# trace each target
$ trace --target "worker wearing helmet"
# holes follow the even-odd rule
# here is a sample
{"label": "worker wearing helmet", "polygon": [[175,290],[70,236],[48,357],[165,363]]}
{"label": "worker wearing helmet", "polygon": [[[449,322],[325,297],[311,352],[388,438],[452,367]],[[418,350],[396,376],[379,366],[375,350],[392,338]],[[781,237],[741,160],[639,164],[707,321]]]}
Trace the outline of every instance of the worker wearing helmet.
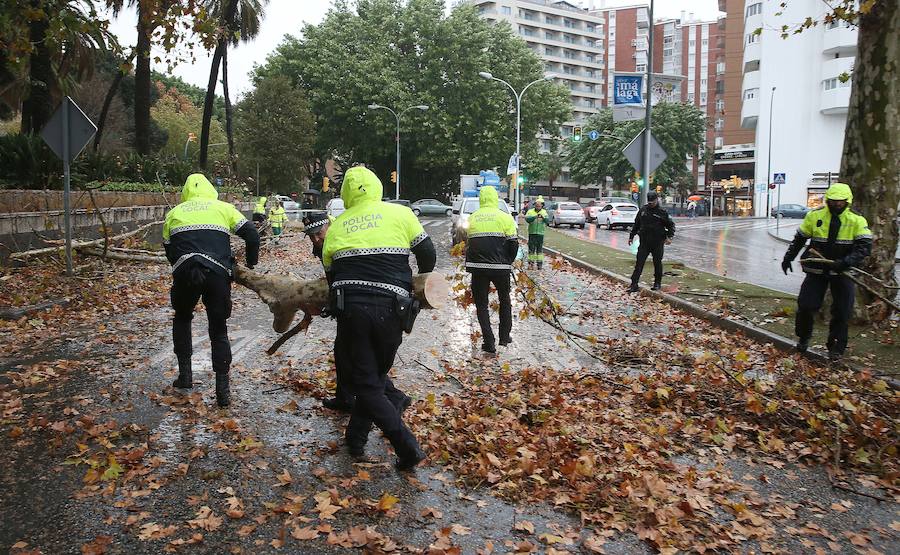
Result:
{"label": "worker wearing helmet", "polygon": [[[866,218],[850,210],[853,196],[849,184],[835,183],[829,187],[825,195],[826,205],[806,215],[784,257],[781,266],[785,274],[792,269],[791,263],[809,240],[809,245],[801,257],[801,266],[806,275],[797,299],[798,305],[795,323],[795,332],[798,337],[797,350],[803,352],[807,351],[812,333],[815,314],[821,306],[827,289],[831,289],[833,299],[831,321],[826,345],[831,360],[836,361],[843,356],[848,340],[848,323],[854,305],[855,291],[854,282],[844,274],[849,269],[858,266],[871,253],[872,237]],[[805,262],[804,259],[826,259],[830,262]]]}

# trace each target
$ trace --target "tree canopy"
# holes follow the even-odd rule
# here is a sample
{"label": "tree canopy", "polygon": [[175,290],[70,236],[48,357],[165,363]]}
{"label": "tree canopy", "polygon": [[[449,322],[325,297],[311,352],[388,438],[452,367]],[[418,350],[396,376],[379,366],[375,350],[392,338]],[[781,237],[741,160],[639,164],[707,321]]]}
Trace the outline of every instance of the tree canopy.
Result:
{"label": "tree canopy", "polygon": [[[607,109],[589,118],[583,127],[587,130],[597,130],[602,136],[597,140],[570,141],[568,162],[573,180],[580,184],[603,182],[606,176],[610,176],[616,184],[623,184],[632,180],[635,170],[622,153],[623,148],[643,130],[643,121],[613,122],[612,111]],[[661,103],[653,108],[652,134],[663,147],[668,155],[664,163],[654,172],[653,182],[665,187],[683,185],[690,181],[692,175],[684,163],[688,155],[696,155],[699,147],[704,144],[708,121],[703,111],[693,105],[677,103]]]}
{"label": "tree canopy", "polygon": [[[401,126],[402,146],[402,195],[406,198],[439,195],[454,188],[458,174],[504,166],[515,149],[515,102],[509,90],[499,82],[481,79],[478,72],[489,71],[519,89],[542,76],[542,62],[507,25],[490,25],[469,5],[459,5],[447,16],[441,0],[360,0],[353,11],[346,1],[337,1],[320,24],[304,26],[301,37],[288,37],[255,73],[256,80],[282,74],[307,93],[311,108],[317,119],[317,151],[329,151],[341,162],[366,161],[385,181],[394,164],[396,119],[384,110],[368,110],[368,104],[376,103],[399,110],[414,105],[429,105],[428,112],[413,110],[404,114]],[[568,91],[552,83],[541,83],[529,88],[522,105],[522,143],[537,141],[534,137],[541,127],[556,135],[559,124],[570,115]]]}

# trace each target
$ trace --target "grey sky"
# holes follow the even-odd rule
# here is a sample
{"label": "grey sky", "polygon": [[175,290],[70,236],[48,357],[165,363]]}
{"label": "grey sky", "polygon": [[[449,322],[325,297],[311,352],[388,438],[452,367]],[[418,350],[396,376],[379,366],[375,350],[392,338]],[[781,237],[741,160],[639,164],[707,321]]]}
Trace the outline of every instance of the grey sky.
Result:
{"label": "grey sky", "polygon": [[[298,34],[304,23],[318,23],[323,18],[331,4],[331,0],[270,0],[260,34],[256,40],[229,51],[229,77],[231,87],[238,95],[250,89],[249,74],[255,64],[263,63],[266,57],[281,41],[285,34]],[[655,5],[656,17],[661,18],[679,17],[682,10],[694,13],[697,18],[714,19],[718,16],[717,0],[658,0]],[[197,50],[195,64],[182,64],[176,67],[173,73],[190,83],[205,88],[208,81],[211,53]],[[124,46],[134,45],[136,14],[130,9],[123,12],[117,20],[113,22],[112,29]],[[607,7],[643,4],[649,3],[633,0],[606,0]],[[154,69],[165,71],[164,64],[156,64]],[[601,0],[596,0],[594,5],[601,6]],[[456,3],[447,1],[448,5]],[[582,4],[587,5],[586,0]]]}

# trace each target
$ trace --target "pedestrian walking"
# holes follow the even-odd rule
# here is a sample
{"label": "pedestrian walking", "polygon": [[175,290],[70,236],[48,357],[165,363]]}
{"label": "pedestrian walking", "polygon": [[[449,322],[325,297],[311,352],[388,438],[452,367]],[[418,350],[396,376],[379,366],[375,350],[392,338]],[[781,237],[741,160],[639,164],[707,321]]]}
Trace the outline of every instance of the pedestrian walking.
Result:
{"label": "pedestrian walking", "polygon": [[269,213],[269,217],[275,242],[276,244],[280,243],[280,237],[284,226],[287,221],[287,217],[281,201],[276,201],[275,205]]}
{"label": "pedestrian walking", "polygon": [[[807,351],[813,330],[815,313],[821,308],[826,290],[830,288],[832,295],[831,319],[826,346],[831,360],[837,361],[844,355],[848,340],[848,325],[855,299],[855,284],[844,272],[853,267],[858,267],[871,252],[872,236],[865,218],[849,209],[853,196],[849,185],[842,183],[833,183],[827,190],[825,195],[826,205],[806,215],[784,257],[781,266],[785,274],[793,270],[791,263],[809,240],[809,246],[800,258],[801,266],[806,274],[797,299],[798,307],[795,320],[795,332],[798,337],[797,350],[802,353]],[[827,258],[830,263],[804,262],[808,258]]]}
{"label": "pedestrian walking", "polygon": [[259,223],[264,222],[267,218],[267,203],[268,199],[267,196],[262,196],[257,198],[252,215],[252,220]]}
{"label": "pedestrian walking", "polygon": [[658,194],[651,190],[647,195],[647,204],[639,210],[629,236],[628,244],[631,245],[635,236],[639,236],[639,242],[635,267],[631,277],[631,284],[628,291],[633,293],[639,291],[638,283],[648,256],[652,255],[654,270],[654,283],[651,290],[660,290],[663,271],[663,264],[664,246],[670,244],[675,232],[675,224],[666,211],[659,206]]}
{"label": "pedestrian walking", "polygon": [[[336,376],[335,387],[335,396],[323,400],[323,406],[329,409],[347,413],[351,413],[355,402],[355,396],[353,392],[352,374],[343,355],[347,351],[338,344],[338,336],[336,333],[334,345],[335,369]],[[321,261],[325,237],[332,220],[325,212],[315,212],[303,217],[304,231],[310,239],[313,246],[313,255]],[[385,393],[391,402],[401,414],[412,404],[412,399],[401,391],[396,388],[390,379],[385,378]],[[330,316],[327,310],[323,312],[323,316]]]}
{"label": "pedestrian walking", "polygon": [[381,201],[384,186],[370,169],[358,165],[345,172],[340,194],[346,209],[328,228],[323,248],[323,263],[332,291],[331,313],[337,317],[336,360],[349,369],[355,400],[345,434],[345,442],[352,457],[361,458],[373,422],[390,442],[398,456],[395,466],[400,470],[410,470],[425,458],[416,439],[403,422],[401,412],[386,395],[387,376],[402,340],[403,331],[411,331],[419,306],[412,295],[412,273],[408,256],[414,253],[420,273],[431,272],[437,260],[433,243],[417,218],[408,207]]}
{"label": "pedestrian walking", "polygon": [[696,216],[697,204],[694,200],[690,201],[687,208],[689,219],[694,219]]}
{"label": "pedestrian walking", "polygon": [[528,268],[532,269],[536,263],[538,271],[542,269],[543,259],[543,244],[546,222],[548,217],[548,213],[544,208],[544,200],[542,196],[538,196],[534,203],[534,207],[526,213],[525,220],[528,225]]}
{"label": "pedestrian walking", "polygon": [[511,216],[499,209],[497,190],[492,186],[483,186],[479,193],[479,208],[469,218],[468,240],[466,244],[466,270],[472,274],[472,292],[476,308],[476,312],[483,338],[482,350],[488,353],[496,353],[495,337],[491,328],[488,297],[491,284],[493,284],[498,294],[500,308],[499,345],[504,346],[511,344],[512,314],[510,292],[510,280],[513,262],[518,253],[517,225]]}
{"label": "pedestrian walking", "polygon": [[203,174],[192,174],[187,179],[182,191],[181,202],[166,214],[162,235],[167,258],[172,265],[173,282],[170,293],[171,304],[175,311],[172,329],[174,351],[178,360],[179,376],[173,383],[174,388],[192,388],[191,358],[192,354],[191,323],[196,304],[202,297],[208,320],[208,331],[211,343],[212,367],[216,377],[216,398],[219,406],[224,407],[230,405],[229,373],[232,356],[227,331],[227,320],[231,314],[232,253],[229,234],[234,233],[246,241],[246,265],[252,269],[258,262],[259,236],[256,230],[233,205],[218,200],[216,190]]}

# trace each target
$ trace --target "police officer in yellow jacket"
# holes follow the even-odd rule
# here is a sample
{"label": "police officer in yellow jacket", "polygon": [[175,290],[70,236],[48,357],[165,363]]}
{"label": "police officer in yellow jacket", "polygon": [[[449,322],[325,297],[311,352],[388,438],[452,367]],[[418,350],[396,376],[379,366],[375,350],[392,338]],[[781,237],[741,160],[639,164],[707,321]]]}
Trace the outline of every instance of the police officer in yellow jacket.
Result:
{"label": "police officer in yellow jacket", "polygon": [[336,353],[351,374],[355,399],[345,437],[351,456],[361,457],[373,422],[391,443],[398,456],[396,468],[409,471],[425,457],[414,436],[402,421],[400,409],[392,403],[385,392],[387,376],[401,342],[404,329],[410,330],[417,307],[412,296],[412,271],[409,264],[409,253],[415,254],[419,272],[432,272],[436,259],[434,245],[410,209],[400,205],[381,202],[383,187],[376,175],[364,167],[354,167],[345,172],[340,193],[346,209],[328,228],[323,249],[323,262],[332,290],[332,311],[338,319],[336,347],[341,353]]}
{"label": "police officer in yellow jacket", "polygon": [[502,347],[511,343],[512,315],[510,293],[510,280],[512,265],[518,252],[517,228],[512,216],[499,209],[498,196],[496,189],[490,186],[483,186],[479,193],[479,209],[470,215],[466,253],[466,270],[472,274],[472,291],[483,339],[482,350],[488,353],[496,353],[495,340],[490,323],[488,295],[492,282],[498,293],[500,309],[499,342]]}
{"label": "police officer in yellow jacket", "polygon": [[[871,252],[872,236],[865,218],[849,209],[852,202],[852,191],[846,183],[835,183],[825,192],[826,206],[810,212],[806,215],[782,261],[783,272],[793,271],[791,263],[809,240],[810,244],[801,257],[801,266],[806,275],[798,297],[798,307],[795,323],[795,332],[799,339],[797,346],[799,352],[807,351],[813,328],[814,316],[821,306],[827,289],[831,288],[833,300],[831,321],[827,343],[830,359],[839,360],[846,348],[848,339],[848,324],[852,311],[855,295],[854,283],[843,272],[860,264]],[[832,263],[803,262],[808,258],[828,258]]]}
{"label": "police officer in yellow jacket", "polygon": [[191,324],[194,309],[201,296],[207,313],[212,355],[212,366],[216,376],[216,395],[219,406],[229,406],[229,374],[231,355],[226,322],[231,312],[231,279],[233,267],[230,234],[235,233],[246,242],[246,264],[252,268],[258,262],[259,236],[256,230],[233,205],[217,200],[218,193],[203,174],[192,174],[187,179],[182,191],[181,202],[166,215],[163,231],[164,248],[168,259],[172,265],[173,281],[170,297],[175,313],[173,323],[173,335],[174,351],[178,360],[179,374],[172,386],[180,388],[192,388],[191,357],[192,353]]}
{"label": "police officer in yellow jacket", "polygon": [[266,220],[267,216],[267,209],[266,207],[268,198],[266,196],[258,197],[254,205],[254,208],[252,216],[252,220],[255,222],[262,222]]}

